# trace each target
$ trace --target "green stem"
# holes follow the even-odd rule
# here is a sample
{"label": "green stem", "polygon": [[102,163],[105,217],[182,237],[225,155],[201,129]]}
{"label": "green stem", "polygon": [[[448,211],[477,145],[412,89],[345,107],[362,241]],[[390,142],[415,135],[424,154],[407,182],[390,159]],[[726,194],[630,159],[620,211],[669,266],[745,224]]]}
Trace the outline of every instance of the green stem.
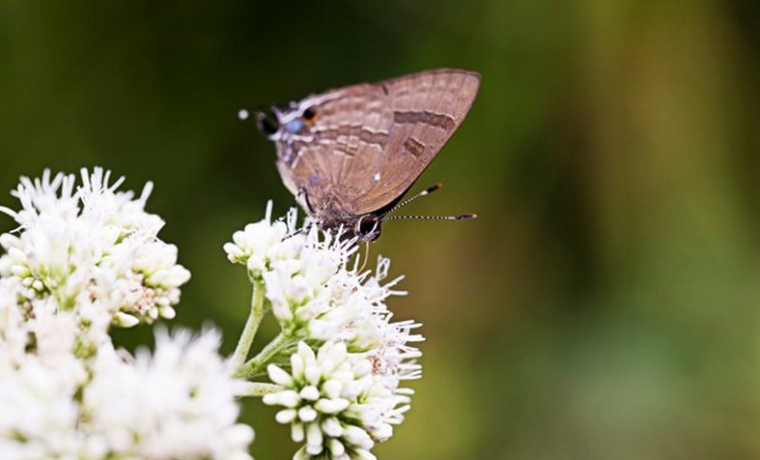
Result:
{"label": "green stem", "polygon": [[287,347],[292,344],[293,340],[281,332],[268,344],[263,348],[259,354],[247,362],[234,373],[234,377],[245,379],[250,379],[264,373],[265,368],[272,360],[278,354]]}
{"label": "green stem", "polygon": [[253,289],[250,313],[246,322],[245,326],[231,360],[234,369],[239,370],[247,357],[254,339],[264,315],[264,289],[263,282],[256,279],[253,283]]}
{"label": "green stem", "polygon": [[274,393],[284,389],[279,385],[268,383],[264,383],[254,382],[256,383],[251,383],[243,390],[237,393],[237,398],[250,397],[261,397],[267,394]]}

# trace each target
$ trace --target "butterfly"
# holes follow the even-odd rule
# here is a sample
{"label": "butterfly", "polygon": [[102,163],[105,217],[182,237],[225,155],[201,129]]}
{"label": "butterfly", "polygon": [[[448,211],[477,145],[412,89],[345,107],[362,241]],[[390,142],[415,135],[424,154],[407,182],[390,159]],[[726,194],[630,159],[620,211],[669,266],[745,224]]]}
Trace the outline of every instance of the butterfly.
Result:
{"label": "butterfly", "polygon": [[[331,230],[343,229],[344,233],[361,241],[373,241],[380,236],[382,223],[387,213],[393,210],[461,124],[472,106],[480,85],[480,75],[474,72],[454,69],[435,69],[373,83],[365,83],[327,91],[283,106],[272,106],[270,112],[259,111],[256,115],[257,126],[277,147],[277,168],[285,185],[320,228]],[[475,215],[441,217],[454,219],[471,218]],[[434,187],[417,196],[429,193]]]}

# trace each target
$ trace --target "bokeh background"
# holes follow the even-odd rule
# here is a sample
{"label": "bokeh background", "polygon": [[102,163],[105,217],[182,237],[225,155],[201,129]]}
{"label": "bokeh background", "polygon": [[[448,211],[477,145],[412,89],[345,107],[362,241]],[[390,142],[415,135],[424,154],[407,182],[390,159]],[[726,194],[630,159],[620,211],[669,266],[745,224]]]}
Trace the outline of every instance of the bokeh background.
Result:
{"label": "bokeh background", "polygon": [[[420,214],[479,213],[479,220],[455,223],[411,221],[389,224],[373,251],[393,258],[392,274],[406,274],[404,286],[411,294],[392,303],[399,317],[423,321],[425,377],[413,385],[418,392],[408,419],[391,441],[375,449],[380,459],[632,459],[751,459],[760,454],[760,1],[529,0],[321,1],[0,1],[0,190],[12,190],[20,175],[39,175],[44,168],[71,172],[99,164],[127,177],[127,188],[139,189],[149,179],[157,185],[148,207],[168,222],[161,236],[179,246],[181,260],[195,275],[184,291],[176,323],[198,327],[209,320],[226,331],[228,352],[245,320],[250,290],[244,271],[227,263],[221,248],[234,231],[261,217],[269,197],[283,213],[291,201],[274,168],[274,148],[248,123],[237,120],[237,110],[296,99],[325,89],[443,66],[476,70],[483,74],[482,90],[467,120],[418,183],[418,188],[443,180],[445,189],[408,209]],[[256,425],[255,457],[261,460],[290,458],[295,448],[286,428],[273,424],[274,411],[256,401],[246,403],[246,419]],[[117,335],[126,347],[151,338],[148,327]],[[14,227],[9,218],[2,218],[0,231]],[[4,192],[0,204],[17,205]]]}

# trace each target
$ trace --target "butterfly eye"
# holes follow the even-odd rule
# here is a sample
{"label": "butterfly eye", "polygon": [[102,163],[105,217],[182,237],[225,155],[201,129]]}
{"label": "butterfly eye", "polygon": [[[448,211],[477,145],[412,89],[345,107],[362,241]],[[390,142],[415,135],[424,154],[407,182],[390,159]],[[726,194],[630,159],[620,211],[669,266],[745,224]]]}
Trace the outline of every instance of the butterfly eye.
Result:
{"label": "butterfly eye", "polygon": [[308,121],[312,121],[314,120],[316,116],[316,112],[313,107],[308,107],[303,111],[302,116],[304,120]]}
{"label": "butterfly eye", "polygon": [[279,124],[272,114],[263,112],[259,111],[261,112],[257,112],[256,117],[257,126],[260,131],[269,137],[271,137],[279,131]]}
{"label": "butterfly eye", "polygon": [[374,241],[380,236],[381,230],[380,225],[381,223],[379,218],[373,214],[369,214],[360,217],[357,221],[355,231],[360,240],[365,241]]}

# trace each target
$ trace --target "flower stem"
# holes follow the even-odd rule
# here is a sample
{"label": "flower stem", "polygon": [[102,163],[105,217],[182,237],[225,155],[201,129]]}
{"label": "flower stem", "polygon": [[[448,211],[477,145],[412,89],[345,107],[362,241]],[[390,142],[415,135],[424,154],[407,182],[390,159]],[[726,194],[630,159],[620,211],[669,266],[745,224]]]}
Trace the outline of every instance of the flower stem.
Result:
{"label": "flower stem", "polygon": [[269,383],[249,382],[246,386],[236,393],[237,398],[250,397],[260,397],[264,395],[284,390],[282,389],[284,388],[279,385]]}
{"label": "flower stem", "polygon": [[241,368],[247,357],[260,324],[264,315],[264,289],[263,282],[256,279],[253,283],[253,288],[251,305],[251,309],[243,331],[232,357],[231,362],[236,372]]}
{"label": "flower stem", "polygon": [[250,379],[264,373],[265,367],[285,348],[292,344],[293,340],[281,332],[268,344],[263,348],[259,354],[247,362],[234,373],[234,377],[245,379]]}

